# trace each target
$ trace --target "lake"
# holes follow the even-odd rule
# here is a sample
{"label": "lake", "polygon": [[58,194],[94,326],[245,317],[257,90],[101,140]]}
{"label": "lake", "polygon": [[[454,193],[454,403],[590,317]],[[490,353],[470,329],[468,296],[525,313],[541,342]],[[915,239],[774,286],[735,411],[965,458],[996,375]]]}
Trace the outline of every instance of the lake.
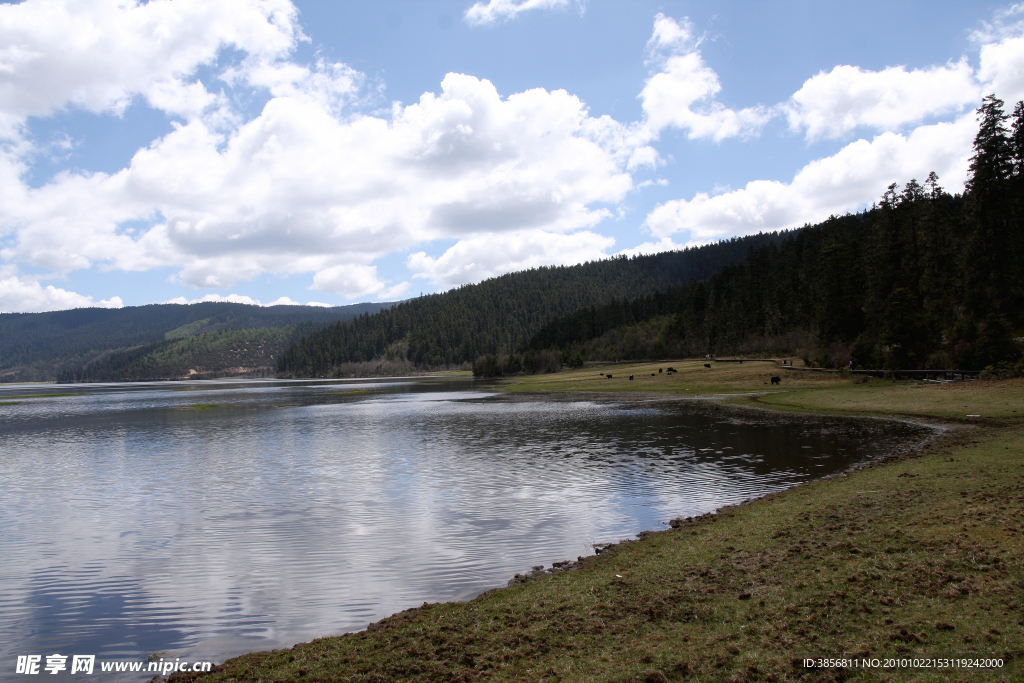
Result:
{"label": "lake", "polygon": [[[533,567],[592,554],[594,545],[664,528],[671,518],[699,514],[836,472],[928,436],[926,428],[896,421],[791,416],[728,409],[713,403],[670,397],[592,395],[530,396],[502,394],[484,380],[430,378],[401,380],[310,382],[260,381],[1,387],[0,404],[0,678],[12,678],[17,654],[96,654],[97,661],[158,656],[213,660],[359,629],[391,613],[428,602],[467,599]],[[46,392],[78,395],[31,398]]]}

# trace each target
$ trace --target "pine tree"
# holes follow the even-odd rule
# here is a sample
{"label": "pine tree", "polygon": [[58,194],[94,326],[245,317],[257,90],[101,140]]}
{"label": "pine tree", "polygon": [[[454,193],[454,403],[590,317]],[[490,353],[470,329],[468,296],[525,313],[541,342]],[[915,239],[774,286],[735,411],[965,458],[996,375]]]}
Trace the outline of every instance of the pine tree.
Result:
{"label": "pine tree", "polygon": [[974,154],[971,158],[969,179],[966,184],[968,194],[973,195],[975,200],[985,198],[999,187],[1000,183],[1011,176],[1013,169],[1013,152],[1006,124],[1008,118],[1003,109],[1004,102],[993,95],[985,96],[982,106],[977,110],[979,118],[979,129],[974,142]]}
{"label": "pine tree", "polygon": [[[1024,292],[1020,291],[1024,283],[1024,233],[1024,101],[1018,101],[1012,115],[1011,150],[1013,161],[1012,177],[1009,183],[1010,187],[1012,246],[1013,251],[1011,264],[1016,265],[1013,284],[1015,288],[1011,304],[1018,309],[1024,304]],[[1023,321],[1019,318],[1015,321],[1019,324]]]}
{"label": "pine tree", "polygon": [[1024,178],[1024,101],[1018,101],[1013,111],[1012,120],[1011,150],[1013,167],[1012,174],[1015,178],[1020,179]]}
{"label": "pine tree", "polygon": [[980,127],[974,142],[974,154],[971,159],[969,179],[966,183],[968,235],[965,268],[967,276],[966,301],[969,309],[979,317],[1004,316],[1010,319],[1019,318],[1019,313],[1014,310],[1014,299],[1012,270],[1016,270],[1013,260],[1014,239],[1009,202],[1009,184],[1013,171],[1013,152],[1002,101],[993,95],[985,97],[978,111]]}

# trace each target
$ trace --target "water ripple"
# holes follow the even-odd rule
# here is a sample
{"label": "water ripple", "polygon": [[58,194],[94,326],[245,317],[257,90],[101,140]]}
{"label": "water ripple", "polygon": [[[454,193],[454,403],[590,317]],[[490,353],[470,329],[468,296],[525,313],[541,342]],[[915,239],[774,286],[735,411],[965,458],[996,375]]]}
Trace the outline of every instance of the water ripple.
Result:
{"label": "water ripple", "polygon": [[153,652],[218,661],[243,651],[280,646],[361,627],[386,615],[421,603],[463,598],[506,582],[515,571],[591,553],[593,543],[624,539],[680,515],[695,515],[836,471],[921,435],[920,429],[883,421],[746,417],[688,401],[559,400],[499,396],[469,381],[336,382],[332,383],[241,382],[87,387],[87,395],[22,400],[2,413],[0,508],[0,659],[6,667],[16,654],[93,653],[104,659],[144,659]]}

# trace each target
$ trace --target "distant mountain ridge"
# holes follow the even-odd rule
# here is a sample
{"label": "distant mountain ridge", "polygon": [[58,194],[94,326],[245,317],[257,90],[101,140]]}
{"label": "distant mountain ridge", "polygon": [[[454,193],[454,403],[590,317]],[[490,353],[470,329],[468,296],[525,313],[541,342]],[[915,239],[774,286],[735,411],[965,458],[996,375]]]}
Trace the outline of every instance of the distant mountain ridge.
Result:
{"label": "distant mountain ridge", "polygon": [[374,313],[391,306],[395,302],[363,303],[337,307],[277,306],[266,307],[226,302],[205,302],[188,305],[161,304],[115,309],[90,308],[38,313],[0,313],[0,382],[55,380],[60,373],[78,369],[101,356],[142,346],[184,339],[217,331],[233,329],[271,329],[307,325],[307,332],[317,327],[369,313]]}

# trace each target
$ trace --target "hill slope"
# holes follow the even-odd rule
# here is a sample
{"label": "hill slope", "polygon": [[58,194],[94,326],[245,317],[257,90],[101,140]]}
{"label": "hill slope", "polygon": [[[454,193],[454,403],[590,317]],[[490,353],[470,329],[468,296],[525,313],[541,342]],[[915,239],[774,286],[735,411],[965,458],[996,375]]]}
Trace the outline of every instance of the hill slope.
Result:
{"label": "hill slope", "polygon": [[313,322],[300,325],[270,328],[230,329],[202,333],[185,338],[169,340],[102,355],[80,367],[67,369],[58,374],[57,381],[63,383],[198,379],[207,379],[227,376],[240,377],[273,377],[277,358],[281,352],[317,327]]}
{"label": "hill slope", "polygon": [[420,368],[444,367],[472,362],[481,354],[508,353],[520,346],[552,318],[589,306],[600,306],[614,299],[649,294],[694,279],[705,279],[728,265],[743,262],[749,251],[780,240],[779,232],[729,240],[703,247],[631,258],[623,257],[566,267],[548,267],[513,273],[442,293],[407,301],[374,315],[363,315],[350,322],[333,324],[311,335],[281,355],[277,370],[284,376],[329,376],[349,374],[352,365],[380,359],[408,361]]}
{"label": "hill slope", "polygon": [[368,303],[328,308],[300,306],[281,306],[265,307],[223,302],[207,302],[188,305],[162,304],[116,309],[89,308],[39,313],[0,313],[0,381],[43,381],[55,379],[60,372],[78,368],[99,356],[115,351],[227,329],[279,328],[307,323],[321,325],[349,319],[361,314],[379,311],[393,303]]}

